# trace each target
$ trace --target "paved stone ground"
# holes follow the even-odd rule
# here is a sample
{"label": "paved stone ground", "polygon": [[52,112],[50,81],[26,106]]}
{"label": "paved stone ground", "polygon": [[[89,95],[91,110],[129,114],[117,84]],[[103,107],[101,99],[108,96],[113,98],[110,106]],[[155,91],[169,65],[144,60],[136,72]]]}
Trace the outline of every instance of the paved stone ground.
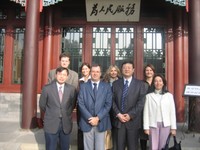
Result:
{"label": "paved stone ground", "polygon": [[[43,129],[41,129],[25,130],[21,129],[19,124],[15,122],[0,122],[0,150],[45,150],[45,142]],[[77,141],[76,134],[77,136],[76,123],[74,123],[74,126],[71,137],[71,150],[76,150],[77,148],[77,144],[76,146]]]}
{"label": "paved stone ground", "polygon": [[[44,134],[43,129],[23,130],[20,127],[19,123],[13,122],[0,122],[0,150],[45,150],[45,145]],[[200,133],[188,132],[186,127],[183,125],[178,125],[177,140],[177,141],[181,141],[182,149],[183,150],[200,150]],[[75,122],[71,137],[71,150],[77,150],[77,126]],[[170,144],[172,144],[172,139]]]}

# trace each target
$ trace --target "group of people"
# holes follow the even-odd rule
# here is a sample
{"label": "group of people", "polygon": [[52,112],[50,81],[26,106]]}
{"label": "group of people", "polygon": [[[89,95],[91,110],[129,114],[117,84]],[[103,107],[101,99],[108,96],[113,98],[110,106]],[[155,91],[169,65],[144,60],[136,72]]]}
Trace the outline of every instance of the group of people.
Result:
{"label": "group of people", "polygon": [[134,65],[132,61],[124,61],[122,64],[120,69],[115,65],[111,65],[103,76],[100,64],[94,64],[91,66],[87,63],[83,63],[80,68],[82,76],[79,80],[78,78],[78,74],[68,68],[70,61],[70,55],[66,53],[62,53],[60,56],[60,66],[56,69],[49,71],[49,83],[43,87],[39,102],[40,107],[44,114],[44,129],[46,145],[46,150],[55,150],[59,144],[61,150],[68,150],[70,146],[70,134],[72,130],[72,112],[75,107],[77,111],[78,133],[78,141],[77,145],[79,150],[104,150],[108,149],[119,150],[137,150],[139,147],[138,140],[140,139],[141,150],[147,150],[147,141],[149,141],[149,148],[152,150],[161,150],[165,144],[169,134],[176,135],[176,116],[174,100],[172,94],[168,92],[166,85],[166,79],[160,74],[155,74],[155,69],[153,65],[149,64],[144,67],[144,80],[139,80],[134,77]]}

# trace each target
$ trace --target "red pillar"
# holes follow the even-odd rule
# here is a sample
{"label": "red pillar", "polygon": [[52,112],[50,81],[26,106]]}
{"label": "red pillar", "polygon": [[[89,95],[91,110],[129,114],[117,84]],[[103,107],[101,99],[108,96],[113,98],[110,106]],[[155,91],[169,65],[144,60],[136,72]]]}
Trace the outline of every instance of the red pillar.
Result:
{"label": "red pillar", "polygon": [[[200,66],[199,68],[200,60],[200,40],[199,42],[200,36],[200,0],[189,0],[189,83],[195,85],[200,86]],[[199,118],[200,112],[200,97],[190,97],[189,102],[189,129],[192,130],[200,132],[200,116]]]}
{"label": "red pillar", "polygon": [[143,61],[144,56],[143,55],[144,43],[143,39],[144,41],[143,36],[143,28],[142,26],[138,26],[136,29],[136,35],[137,38],[138,39],[134,38],[135,41],[133,42],[136,42],[136,46],[135,44],[137,50],[138,50],[140,51],[135,51],[135,55],[134,53],[135,57],[134,55],[135,58],[133,58],[134,60],[135,71],[134,74],[137,79],[139,79],[143,80],[144,76],[143,74],[143,70],[144,62],[143,64],[144,59]]}
{"label": "red pillar", "polygon": [[165,63],[167,64],[165,69],[167,70],[166,76],[167,82],[167,87],[169,91],[173,94],[174,94],[174,59],[171,58],[174,58],[174,37],[173,33],[174,35],[173,22],[173,13],[170,9],[168,12],[167,22],[168,21],[167,31],[166,40],[165,38],[166,43],[165,44],[166,49],[165,54],[166,52],[166,58]]}
{"label": "red pillar", "polygon": [[[52,17],[53,17],[52,8],[50,7],[48,7],[45,12],[45,16],[44,33],[44,43],[42,59],[42,86],[41,88],[46,84],[48,83],[48,74],[51,68],[51,63],[52,49],[52,45],[53,41],[52,36],[52,23],[53,25],[52,20],[53,22]],[[40,118],[44,119],[43,118],[44,116],[44,112],[42,111],[40,111]],[[39,122],[39,127],[42,127],[42,122]]]}
{"label": "red pillar", "polygon": [[40,1],[36,0],[28,0],[27,7],[26,12],[27,10],[26,17],[26,22],[25,43],[24,57],[23,70],[23,77],[22,104],[22,128],[25,129],[35,128],[36,127],[37,101],[37,73],[38,67],[37,69],[38,59],[38,50],[39,40],[38,42],[39,36],[39,26],[40,14],[39,9],[40,5]]}
{"label": "red pillar", "polygon": [[182,15],[182,11],[181,9],[177,9],[175,14],[174,17],[174,94],[176,106],[177,120],[179,122],[184,122],[185,118],[184,117],[184,99],[182,96],[184,88],[184,49],[183,30],[183,24]]}
{"label": "red pillar", "polygon": [[42,73],[42,86],[46,84],[47,84],[48,80],[48,72],[49,72],[51,68],[51,64],[52,48],[52,8],[50,7],[46,9],[45,14],[45,19],[44,36],[44,45],[43,56]]}

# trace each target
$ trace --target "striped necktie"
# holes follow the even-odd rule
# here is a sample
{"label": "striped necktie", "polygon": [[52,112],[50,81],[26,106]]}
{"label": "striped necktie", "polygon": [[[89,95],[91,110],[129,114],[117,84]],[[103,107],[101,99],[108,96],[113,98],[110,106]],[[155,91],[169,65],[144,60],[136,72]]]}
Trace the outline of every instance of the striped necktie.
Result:
{"label": "striped necktie", "polygon": [[124,112],[125,108],[125,100],[127,95],[128,89],[128,80],[126,80],[124,85],[123,88],[122,98],[121,105],[121,111]]}

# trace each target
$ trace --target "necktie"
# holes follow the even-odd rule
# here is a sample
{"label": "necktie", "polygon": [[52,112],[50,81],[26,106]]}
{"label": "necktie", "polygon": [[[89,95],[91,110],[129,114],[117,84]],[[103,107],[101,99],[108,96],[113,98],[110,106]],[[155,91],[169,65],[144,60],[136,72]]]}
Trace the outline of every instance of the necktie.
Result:
{"label": "necktie", "polygon": [[94,87],[93,88],[94,95],[96,99],[97,91],[97,83],[93,83]]}
{"label": "necktie", "polygon": [[60,102],[62,102],[63,93],[62,90],[62,86],[60,86],[59,89],[58,93],[59,93]]}
{"label": "necktie", "polygon": [[128,89],[128,80],[126,80],[123,88],[122,99],[121,103],[121,107],[122,113],[125,109],[125,100],[127,95]]}

